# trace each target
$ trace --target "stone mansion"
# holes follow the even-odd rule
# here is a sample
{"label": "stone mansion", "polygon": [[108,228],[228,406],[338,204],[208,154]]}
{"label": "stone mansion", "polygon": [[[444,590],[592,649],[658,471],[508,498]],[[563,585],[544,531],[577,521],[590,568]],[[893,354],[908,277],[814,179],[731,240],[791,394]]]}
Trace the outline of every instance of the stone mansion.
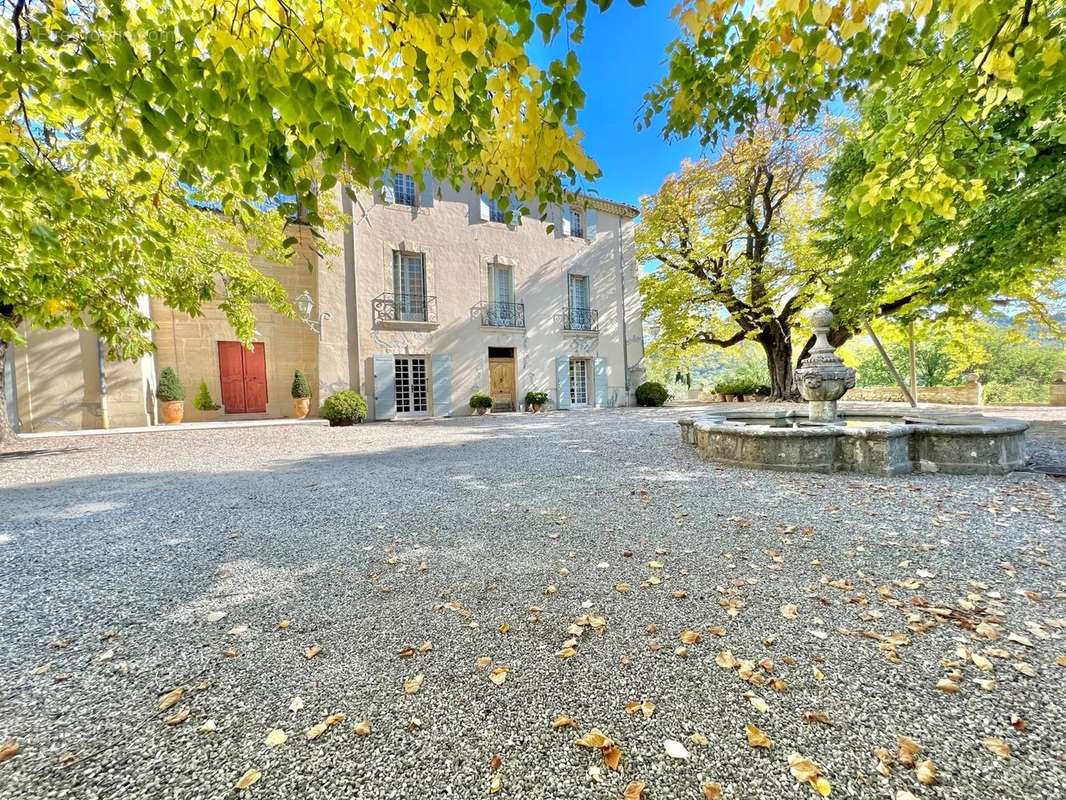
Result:
{"label": "stone mansion", "polygon": [[343,230],[333,232],[336,255],[319,256],[312,248],[310,232],[296,225],[300,256],[312,266],[260,263],[258,268],[278,279],[293,298],[311,298],[316,326],[260,308],[253,349],[240,348],[216,302],[206,305],[203,316],[193,318],[146,297],[141,306],[154,322],[155,352],[135,362],[105,362],[96,335],[83,329],[26,330],[27,345],[13,349],[7,401],[18,429],[24,432],[102,427],[101,388],[106,392],[109,427],[144,426],[158,422],[153,390],[160,370],[172,366],[186,386],[186,421],[206,418],[190,402],[201,380],[206,382],[224,420],[291,416],[290,388],[295,370],[303,370],[313,388],[312,415],[328,394],[351,387],[366,396],[371,420],[469,414],[468,399],[476,392],[491,393],[496,411],[522,410],[526,391],[546,391],[553,409],[628,405],[643,376],[642,318],[633,232],[637,208],[589,195],[577,195],[570,204],[548,208],[547,223],[531,215],[509,224],[495,204],[471,189],[429,184],[421,192],[412,176],[395,172],[380,192],[358,191],[355,204],[338,188],[338,203],[351,218]]}

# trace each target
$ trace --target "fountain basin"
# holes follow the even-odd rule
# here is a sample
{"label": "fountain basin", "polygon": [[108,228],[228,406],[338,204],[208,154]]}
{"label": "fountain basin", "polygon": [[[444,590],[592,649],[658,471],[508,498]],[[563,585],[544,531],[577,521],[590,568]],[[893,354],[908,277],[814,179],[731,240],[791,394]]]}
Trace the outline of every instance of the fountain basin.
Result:
{"label": "fountain basin", "polygon": [[694,446],[704,458],[737,466],[788,471],[851,472],[890,476],[919,472],[980,475],[1002,475],[1026,464],[1025,432],[1029,423],[1017,420],[921,410],[911,415],[888,409],[865,409],[860,412],[843,412],[834,423],[811,422],[804,411],[723,411],[679,420],[683,441]]}

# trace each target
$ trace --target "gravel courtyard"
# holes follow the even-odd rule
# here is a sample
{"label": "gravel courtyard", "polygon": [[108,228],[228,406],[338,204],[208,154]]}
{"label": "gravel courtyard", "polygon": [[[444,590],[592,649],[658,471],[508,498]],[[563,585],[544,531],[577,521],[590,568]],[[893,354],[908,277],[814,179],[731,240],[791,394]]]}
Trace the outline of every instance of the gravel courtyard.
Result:
{"label": "gravel courtyard", "polygon": [[[676,407],[368,425],[345,429],[288,427],[35,440],[0,458],[0,760],[0,799],[197,800],[201,798],[518,798],[567,800],[644,798],[809,798],[831,786],[833,798],[1052,798],[1066,795],[1066,482],[1035,473],[983,479],[937,475],[893,479],[756,472],[713,466],[680,443]],[[1065,440],[1036,443],[1066,464]]]}

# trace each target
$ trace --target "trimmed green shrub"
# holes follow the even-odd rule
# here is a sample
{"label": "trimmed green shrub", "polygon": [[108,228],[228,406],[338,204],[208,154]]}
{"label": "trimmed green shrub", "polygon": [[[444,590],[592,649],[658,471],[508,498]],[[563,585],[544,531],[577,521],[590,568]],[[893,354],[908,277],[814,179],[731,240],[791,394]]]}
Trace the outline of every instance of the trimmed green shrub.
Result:
{"label": "trimmed green shrub", "polygon": [[753,378],[741,375],[729,375],[716,382],[714,388],[717,393],[725,395],[742,395],[753,396],[770,394],[770,387]]}
{"label": "trimmed green shrub", "polygon": [[214,411],[218,410],[222,407],[215,403],[207,386],[206,381],[201,380],[197,394],[194,399],[193,404],[196,409],[202,411]]}
{"label": "trimmed green shrub", "polygon": [[667,390],[660,382],[647,381],[636,388],[636,399],[638,404],[642,406],[662,406],[667,400],[669,395]]}
{"label": "trimmed green shrub", "polygon": [[304,374],[299,370],[295,370],[294,377],[291,389],[291,394],[294,399],[307,398],[311,397],[311,390],[308,382]]}
{"label": "trimmed green shrub", "polygon": [[480,408],[491,409],[493,405],[493,401],[491,397],[482,393],[477,393],[470,397],[469,404],[470,408],[475,410]]}
{"label": "trimmed green shrub", "polygon": [[156,396],[158,400],[166,402],[175,401],[181,401],[185,399],[185,390],[183,385],[178,377],[172,368],[167,367],[162,370],[156,388]]}
{"label": "trimmed green shrub", "polygon": [[529,391],[525,396],[525,404],[527,408],[536,405],[547,405],[549,401],[549,396],[547,392],[541,391]]}
{"label": "trimmed green shrub", "polygon": [[355,391],[347,390],[333,394],[325,400],[320,409],[320,416],[330,422],[331,426],[347,426],[364,421],[367,416],[367,404],[363,397]]}

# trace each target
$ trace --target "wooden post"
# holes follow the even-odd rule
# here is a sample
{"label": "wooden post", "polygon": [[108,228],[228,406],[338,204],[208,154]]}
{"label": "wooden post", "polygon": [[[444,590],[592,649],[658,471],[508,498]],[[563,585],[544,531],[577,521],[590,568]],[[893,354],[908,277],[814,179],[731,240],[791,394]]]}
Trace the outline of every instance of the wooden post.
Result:
{"label": "wooden post", "polygon": [[918,398],[918,392],[916,366],[916,345],[914,331],[914,326],[913,321],[908,324],[909,350],[909,374],[911,395],[916,404]]}
{"label": "wooden post", "polygon": [[891,360],[879,339],[876,335],[869,322],[865,322],[865,328],[868,334],[871,338],[888,369],[893,376],[911,407],[917,407],[917,403],[899,372]]}

